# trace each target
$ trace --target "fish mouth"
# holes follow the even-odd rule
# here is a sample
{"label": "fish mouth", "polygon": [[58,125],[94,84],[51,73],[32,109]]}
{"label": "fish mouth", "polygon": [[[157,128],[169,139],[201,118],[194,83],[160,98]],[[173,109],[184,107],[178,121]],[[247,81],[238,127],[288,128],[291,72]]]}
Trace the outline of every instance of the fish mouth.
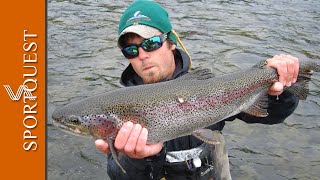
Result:
{"label": "fish mouth", "polygon": [[55,121],[54,119],[53,121],[53,125],[56,127],[60,128],[64,130],[67,130],[73,132],[77,134],[77,133],[79,134],[82,132],[78,129],[80,128],[74,127],[76,126],[72,127],[68,127],[71,125],[72,126],[74,125],[69,124],[69,126],[64,125]]}
{"label": "fish mouth", "polygon": [[77,135],[81,135],[86,136],[84,135],[89,135],[88,131],[87,133],[83,128],[78,127],[78,125],[76,125],[69,123],[66,125],[60,122],[58,122],[55,120],[53,120],[53,125],[58,128],[59,128],[65,132],[70,133]]}

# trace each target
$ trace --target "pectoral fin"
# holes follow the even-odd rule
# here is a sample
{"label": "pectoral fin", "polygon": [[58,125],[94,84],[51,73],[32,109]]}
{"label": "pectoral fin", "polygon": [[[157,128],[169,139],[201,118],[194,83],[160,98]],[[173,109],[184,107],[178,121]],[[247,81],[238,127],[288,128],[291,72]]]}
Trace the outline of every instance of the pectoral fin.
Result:
{"label": "pectoral fin", "polygon": [[195,131],[191,134],[194,136],[204,142],[208,144],[209,144],[213,145],[218,144],[220,143],[218,139],[216,133],[213,133],[215,132],[209,129],[199,129]]}
{"label": "pectoral fin", "polygon": [[115,149],[114,144],[114,140],[113,140],[109,138],[107,139],[110,150],[114,159],[116,163],[120,168],[123,172],[124,173],[126,174],[126,172],[122,166],[121,165],[119,161],[118,154]]}

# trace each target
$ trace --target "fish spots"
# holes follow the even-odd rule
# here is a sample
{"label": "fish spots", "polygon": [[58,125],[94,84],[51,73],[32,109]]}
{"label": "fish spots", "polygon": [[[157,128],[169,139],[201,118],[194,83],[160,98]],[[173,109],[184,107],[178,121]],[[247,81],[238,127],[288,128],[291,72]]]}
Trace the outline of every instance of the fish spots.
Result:
{"label": "fish spots", "polygon": [[114,135],[117,131],[117,127],[115,121],[112,116],[103,114],[99,115],[91,115],[88,122],[86,123],[88,127],[90,134],[98,138],[105,139],[109,137]]}

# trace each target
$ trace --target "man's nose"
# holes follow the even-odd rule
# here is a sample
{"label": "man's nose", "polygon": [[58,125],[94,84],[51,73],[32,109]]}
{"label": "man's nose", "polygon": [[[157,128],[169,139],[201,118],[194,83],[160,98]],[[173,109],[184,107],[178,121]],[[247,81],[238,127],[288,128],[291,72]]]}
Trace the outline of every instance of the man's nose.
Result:
{"label": "man's nose", "polygon": [[139,50],[139,56],[138,56],[140,60],[144,60],[149,57],[149,53],[145,51],[142,47],[139,47],[138,52]]}

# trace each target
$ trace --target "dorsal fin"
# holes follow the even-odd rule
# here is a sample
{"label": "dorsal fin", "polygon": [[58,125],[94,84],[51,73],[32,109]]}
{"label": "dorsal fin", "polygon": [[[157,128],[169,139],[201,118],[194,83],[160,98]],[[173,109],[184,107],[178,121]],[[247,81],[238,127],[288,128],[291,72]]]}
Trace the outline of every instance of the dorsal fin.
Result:
{"label": "dorsal fin", "polygon": [[251,115],[258,117],[264,117],[268,116],[267,107],[268,109],[268,97],[267,93],[268,92],[264,93],[258,97],[258,100],[251,106],[245,110],[242,112],[244,112]]}
{"label": "dorsal fin", "polygon": [[205,68],[206,69],[201,68],[197,68],[192,70],[191,71],[180,78],[189,78],[201,80],[208,79],[216,76],[210,71],[212,70]]}

